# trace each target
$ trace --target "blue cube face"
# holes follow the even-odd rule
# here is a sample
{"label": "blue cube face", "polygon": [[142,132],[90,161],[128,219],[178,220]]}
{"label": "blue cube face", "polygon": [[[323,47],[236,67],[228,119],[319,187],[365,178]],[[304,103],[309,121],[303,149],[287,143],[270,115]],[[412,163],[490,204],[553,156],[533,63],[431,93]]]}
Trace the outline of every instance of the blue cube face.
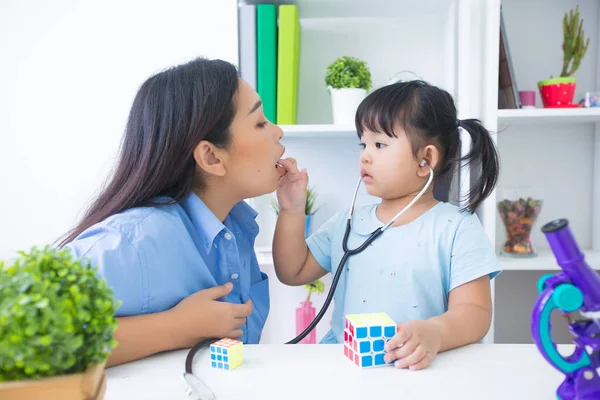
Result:
{"label": "blue cube face", "polygon": [[217,353],[220,354],[221,354],[222,350],[220,347],[217,347]]}
{"label": "blue cube face", "polygon": [[396,327],[392,326],[386,326],[384,329],[384,336],[387,338],[391,338],[395,335],[396,331]]}
{"label": "blue cube face", "polygon": [[213,362],[211,363],[212,367],[216,368],[217,367],[217,363],[215,362]]}
{"label": "blue cube face", "polygon": [[211,354],[211,360],[216,360],[216,355],[215,354]]}
{"label": "blue cube face", "polygon": [[369,353],[370,351],[370,342],[368,341],[362,341],[364,342],[360,342],[359,352],[362,353]]}
{"label": "blue cube face", "polygon": [[222,369],[223,367],[223,363],[219,362],[218,364],[218,368]]}
{"label": "blue cube face", "polygon": [[216,352],[216,350],[215,346],[212,346],[211,344],[210,349],[211,352]]}
{"label": "blue cube face", "polygon": [[383,339],[378,339],[373,342],[373,351],[378,352],[383,351],[384,349],[384,343]]}
{"label": "blue cube face", "polygon": [[217,359],[218,361],[222,361],[222,355],[217,355]]}
{"label": "blue cube face", "polygon": [[376,354],[375,357],[375,365],[384,365],[385,363],[384,358],[384,354]]}
{"label": "blue cube face", "polygon": [[223,354],[228,354],[228,350],[226,348],[224,349],[223,350]]}
{"label": "blue cube face", "polygon": [[361,328],[356,328],[356,339],[360,339],[367,338],[367,327],[359,327]]}
{"label": "blue cube face", "polygon": [[373,360],[371,356],[370,355],[368,356],[362,356],[361,359],[361,366],[365,367],[369,367],[373,365]]}
{"label": "blue cube face", "polygon": [[370,337],[373,338],[377,338],[382,336],[382,327],[380,326],[374,326],[370,327]]}
{"label": "blue cube face", "polygon": [[224,356],[223,359],[224,362],[230,362],[228,360],[228,356]]}
{"label": "blue cube face", "polygon": [[229,365],[225,364],[225,368],[223,369],[228,370],[229,370]]}

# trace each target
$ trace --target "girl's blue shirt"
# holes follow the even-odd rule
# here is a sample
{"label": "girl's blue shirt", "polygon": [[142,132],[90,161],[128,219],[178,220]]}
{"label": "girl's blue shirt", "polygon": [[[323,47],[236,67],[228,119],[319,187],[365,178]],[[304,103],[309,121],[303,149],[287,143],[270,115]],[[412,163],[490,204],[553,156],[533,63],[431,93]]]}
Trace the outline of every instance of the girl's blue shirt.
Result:
{"label": "girl's blue shirt", "polygon": [[[455,205],[440,202],[411,223],[402,226],[389,228],[361,253],[349,257],[340,278],[334,299],[331,330],[322,338],[322,343],[343,343],[345,319],[346,314],[385,312],[397,323],[413,320],[427,319],[447,312],[449,294],[454,288],[486,275],[492,279],[500,273],[499,264],[493,248],[476,215],[460,211]],[[334,274],[343,255],[342,244],[346,226],[348,211],[344,210],[337,213],[307,240],[310,251],[323,268]],[[347,248],[353,249],[361,245],[371,233],[384,224],[376,216],[376,204],[359,208],[354,213]]]}

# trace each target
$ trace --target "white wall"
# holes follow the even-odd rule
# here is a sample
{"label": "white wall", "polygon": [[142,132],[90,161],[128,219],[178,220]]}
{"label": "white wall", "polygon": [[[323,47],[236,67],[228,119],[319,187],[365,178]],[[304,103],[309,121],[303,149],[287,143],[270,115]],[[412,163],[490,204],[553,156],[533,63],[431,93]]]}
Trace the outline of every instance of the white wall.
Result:
{"label": "white wall", "polygon": [[73,225],[90,198],[99,188],[111,168],[124,128],[129,108],[138,87],[151,74],[161,69],[202,55],[237,62],[237,4],[236,0],[108,1],[94,2],[80,0],[36,1],[3,0],[0,4],[0,52],[2,59],[0,68],[0,258],[10,257],[18,250],[53,242]]}

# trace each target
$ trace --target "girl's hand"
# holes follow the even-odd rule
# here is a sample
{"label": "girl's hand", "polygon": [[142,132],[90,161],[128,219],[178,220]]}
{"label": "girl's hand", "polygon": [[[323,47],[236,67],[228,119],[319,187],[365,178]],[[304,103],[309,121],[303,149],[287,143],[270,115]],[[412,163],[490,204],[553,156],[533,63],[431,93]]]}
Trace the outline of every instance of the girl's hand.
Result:
{"label": "girl's hand", "polygon": [[298,170],[296,160],[292,158],[280,159],[279,163],[285,171],[279,181],[277,192],[277,196],[280,207],[280,212],[300,213],[304,213],[307,194],[308,177],[306,169]]}
{"label": "girl's hand", "polygon": [[222,338],[241,339],[243,332],[241,328],[246,324],[246,318],[252,314],[252,304],[250,300],[243,304],[234,304],[217,300],[231,293],[233,285],[229,282],[224,285],[217,286],[196,292],[185,298],[169,311],[173,326],[177,326],[177,346],[187,348],[194,346],[197,342],[209,338]]}
{"label": "girl's hand", "polygon": [[436,322],[425,320],[416,320],[398,324],[398,330],[395,336],[391,339],[385,345],[386,354],[384,360],[389,363],[395,360],[394,366],[398,368],[408,368],[411,370],[419,370],[428,366],[436,356],[441,346],[442,339],[440,330]]}

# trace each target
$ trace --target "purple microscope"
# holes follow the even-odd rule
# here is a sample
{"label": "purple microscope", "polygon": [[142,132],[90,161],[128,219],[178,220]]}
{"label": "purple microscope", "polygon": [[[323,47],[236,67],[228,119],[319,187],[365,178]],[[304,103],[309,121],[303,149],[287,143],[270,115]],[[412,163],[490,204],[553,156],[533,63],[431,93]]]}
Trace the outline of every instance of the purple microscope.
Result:
{"label": "purple microscope", "polygon": [[[558,400],[585,400],[600,399],[600,332],[600,276],[586,262],[570,230],[566,219],[558,219],[543,225],[542,230],[562,271],[558,273],[543,276],[538,283],[539,296],[532,313],[531,331],[537,347],[547,361],[558,370],[565,374],[565,379],[558,388],[556,394]],[[575,350],[569,357],[561,356],[551,338],[551,328],[550,315],[556,308],[566,315]],[[578,311],[582,318],[574,320],[570,314]]]}

